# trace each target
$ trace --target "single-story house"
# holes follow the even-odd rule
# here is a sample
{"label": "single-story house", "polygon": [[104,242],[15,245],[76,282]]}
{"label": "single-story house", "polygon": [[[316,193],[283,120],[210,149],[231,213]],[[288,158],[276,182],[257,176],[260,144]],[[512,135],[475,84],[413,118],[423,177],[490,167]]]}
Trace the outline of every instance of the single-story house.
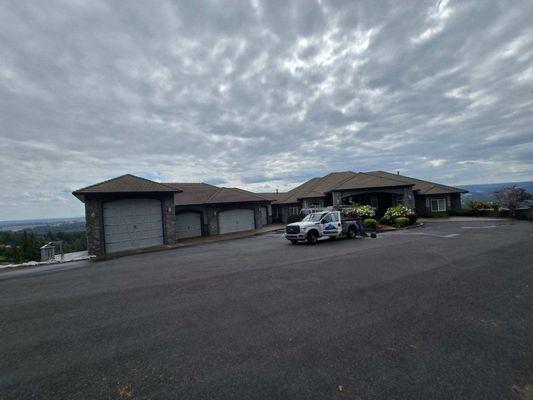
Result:
{"label": "single-story house", "polygon": [[467,192],[466,190],[449,186],[382,171],[360,172],[344,171],[346,172],[334,172],[322,177],[313,178],[289,191],[284,193],[258,193],[262,196],[272,200],[272,211],[273,221],[287,222],[288,217],[299,213],[301,209],[317,208],[329,206],[337,206],[351,204],[367,204],[376,208],[378,216],[383,214],[389,207],[401,204],[413,209],[420,215],[441,212],[445,212],[461,208],[461,194]]}
{"label": "single-story house", "polygon": [[172,244],[181,239],[257,229],[274,221],[286,222],[289,216],[298,214],[302,208],[313,208],[357,203],[371,205],[377,209],[377,214],[382,215],[388,207],[401,204],[414,208],[419,215],[436,212],[444,212],[462,207],[460,195],[466,190],[381,171],[359,172],[332,172],[324,177],[314,178],[285,193],[254,193],[236,188],[219,187],[204,183],[160,183],[128,174],[77,190],[72,193],[85,204],[86,226],[89,254],[98,255],[166,244]]}
{"label": "single-story house", "polygon": [[89,255],[100,255],[147,247],[176,243],[179,239],[257,229],[272,221],[271,200],[256,194],[241,189],[219,187],[203,183],[160,183],[128,174],[74,191],[73,195],[85,203],[86,229]]}

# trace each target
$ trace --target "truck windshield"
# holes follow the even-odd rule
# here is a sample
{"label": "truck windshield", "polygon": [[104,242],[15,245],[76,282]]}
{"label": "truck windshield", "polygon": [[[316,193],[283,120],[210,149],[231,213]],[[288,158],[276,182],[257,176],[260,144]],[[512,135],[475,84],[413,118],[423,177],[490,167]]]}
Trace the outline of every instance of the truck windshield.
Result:
{"label": "truck windshield", "polygon": [[310,213],[312,214],[308,214],[303,220],[303,221],[314,222],[319,222],[321,219],[326,213]]}

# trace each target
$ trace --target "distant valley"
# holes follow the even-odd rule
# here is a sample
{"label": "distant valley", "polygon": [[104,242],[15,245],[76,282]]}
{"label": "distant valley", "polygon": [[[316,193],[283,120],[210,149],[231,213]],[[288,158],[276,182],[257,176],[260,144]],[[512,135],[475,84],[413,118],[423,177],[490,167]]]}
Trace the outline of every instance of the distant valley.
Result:
{"label": "distant valley", "polygon": [[501,189],[505,187],[510,187],[514,185],[520,187],[533,194],[533,181],[527,181],[523,182],[509,182],[505,183],[483,184],[462,185],[458,185],[458,187],[463,188],[469,191],[469,193],[463,195],[462,198],[463,203],[473,199],[486,200],[494,200],[494,192]]}
{"label": "distant valley", "polygon": [[35,219],[29,220],[22,220],[0,221],[0,231],[11,231],[15,232],[20,231],[27,231],[39,234],[44,234],[50,232],[54,233],[57,232],[77,232],[85,230],[85,217],[72,217],[70,218]]}

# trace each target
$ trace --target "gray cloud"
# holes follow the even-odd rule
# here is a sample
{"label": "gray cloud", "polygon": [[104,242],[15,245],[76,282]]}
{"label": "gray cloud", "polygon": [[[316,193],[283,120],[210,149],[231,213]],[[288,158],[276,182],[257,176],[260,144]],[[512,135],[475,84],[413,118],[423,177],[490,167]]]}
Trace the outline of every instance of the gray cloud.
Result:
{"label": "gray cloud", "polygon": [[533,5],[530,1],[500,2],[454,1],[370,2],[306,1],[253,1],[164,1],[125,3],[109,1],[1,2],[0,9],[0,175],[3,189],[0,195],[0,219],[50,216],[81,215],[82,205],[69,194],[71,190],[130,171],[162,180],[222,182],[255,190],[286,189],[310,177],[334,170],[399,169],[406,174],[451,184],[533,179],[533,27]]}

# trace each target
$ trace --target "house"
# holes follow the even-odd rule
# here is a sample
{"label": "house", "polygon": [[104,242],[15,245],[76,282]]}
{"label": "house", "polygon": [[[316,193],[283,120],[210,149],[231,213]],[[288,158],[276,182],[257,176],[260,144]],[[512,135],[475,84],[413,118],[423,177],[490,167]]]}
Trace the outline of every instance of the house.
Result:
{"label": "house", "polygon": [[299,213],[300,209],[353,204],[367,204],[376,208],[378,216],[383,214],[389,207],[401,204],[416,210],[417,214],[422,215],[459,209],[461,205],[461,194],[468,192],[462,189],[382,171],[360,172],[344,171],[346,172],[334,172],[322,177],[313,178],[285,193],[258,193],[262,196],[272,200],[272,211],[273,221],[287,222],[288,217]]}
{"label": "house", "polygon": [[167,244],[174,244],[179,239],[257,229],[271,222],[271,200],[256,194],[241,189],[219,187],[203,183],[160,183],[128,174],[74,191],[73,195],[85,203],[85,212],[88,249],[90,255],[99,255]]}
{"label": "house", "polygon": [[444,212],[460,208],[461,204],[460,196],[465,190],[382,171],[358,172],[345,171],[331,173],[323,177],[314,178],[285,193],[254,193],[237,188],[220,187],[204,183],[161,183],[128,174],[74,191],[73,195],[85,203],[86,228],[89,254],[100,255],[147,247],[175,244],[177,240],[201,236],[215,235],[257,229],[274,221],[286,222],[289,216],[298,214],[302,208],[312,208],[356,203],[369,204],[376,208],[379,216],[389,207],[399,204],[415,209],[419,215],[435,212]]}

